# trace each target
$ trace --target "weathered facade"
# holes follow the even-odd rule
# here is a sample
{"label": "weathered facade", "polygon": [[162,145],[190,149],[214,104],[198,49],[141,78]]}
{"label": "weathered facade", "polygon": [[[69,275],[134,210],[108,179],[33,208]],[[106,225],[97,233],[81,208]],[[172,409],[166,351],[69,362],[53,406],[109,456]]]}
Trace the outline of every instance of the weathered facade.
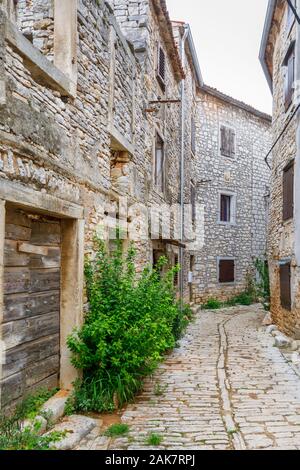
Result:
{"label": "weathered facade", "polygon": [[[299,37],[300,27],[291,8],[286,1],[270,1],[266,21],[261,48],[260,58],[269,84],[273,94],[273,144],[272,153],[268,156],[268,160],[272,165],[272,174],[269,228],[269,258],[271,285],[271,309],[273,320],[284,333],[300,338],[300,292],[299,288],[300,274],[300,228],[299,223],[300,193],[299,189],[300,179],[299,167],[300,141],[299,85],[300,71],[300,44]],[[300,2],[292,2],[300,14]]]}
{"label": "weathered facade", "polygon": [[204,244],[202,249],[195,253],[195,270],[194,279],[195,301],[202,303],[211,298],[225,300],[245,290],[249,277],[254,275],[254,262],[257,258],[264,259],[266,252],[266,227],[267,221],[270,171],[265,163],[264,158],[270,147],[270,117],[205,85],[199,95],[197,107],[197,155],[194,174],[197,184],[197,198],[204,211]]}
{"label": "weathered facade", "polygon": [[[159,255],[166,254],[173,265],[186,257],[180,235],[157,233],[155,241],[149,237],[148,214],[144,215],[145,208],[174,205],[180,212],[181,118],[180,92],[185,76],[182,63],[164,1],[121,2],[98,2],[83,0],[17,2],[2,0],[0,12],[0,183],[1,215],[0,264],[1,333],[5,362],[1,369],[1,406],[11,405],[28,392],[40,386],[69,388],[75,376],[66,345],[66,337],[82,320],[83,292],[83,254],[92,252],[92,238],[114,214],[137,246],[137,264],[139,268],[156,260]],[[184,87],[192,87],[193,92],[186,92],[194,101],[199,79],[190,60],[185,67],[190,78]],[[191,143],[191,128],[183,128],[183,140]],[[182,279],[184,291],[188,292],[187,277]]]}
{"label": "weathered facade", "polygon": [[[230,189],[238,183],[240,175],[251,169],[253,180],[245,177],[246,187],[240,190],[245,200],[248,191],[249,206],[258,205],[259,234],[250,239],[255,224],[254,215],[248,216],[249,230],[244,231],[239,242],[251,246],[255,254],[264,251],[264,201],[265,177],[261,165],[261,152],[265,144],[266,117],[216,96],[204,86],[190,29],[187,24],[170,21],[165,0],[112,0],[108,2],[91,0],[0,0],[0,336],[4,360],[0,361],[0,407],[12,406],[27,393],[43,386],[69,388],[76,375],[71,365],[66,339],[73,327],[81,324],[84,301],[83,254],[93,254],[93,236],[97,233],[107,238],[117,218],[125,240],[133,241],[137,249],[137,266],[140,271],[148,263],[154,264],[162,254],[168,257],[170,265],[182,264],[177,288],[186,300],[201,301],[203,291],[215,294],[215,285],[202,280],[208,273],[215,276],[209,256],[203,253],[212,246],[202,247],[204,216],[201,206],[208,207],[215,189],[223,186],[226,170],[216,158],[215,142],[220,114],[242,129],[245,146],[238,162],[228,163],[233,174]],[[203,183],[210,170],[213,161],[216,180],[210,190]],[[249,259],[243,255],[237,288],[241,288]],[[210,217],[204,240],[216,235]],[[222,244],[218,245],[224,256],[233,253]],[[262,177],[254,196],[256,172]],[[252,144],[254,131],[258,138],[264,142]],[[247,157],[247,165],[243,170],[242,159]],[[192,283],[191,271],[197,275]],[[202,264],[210,266],[204,271]],[[230,235],[237,236],[238,229]]]}

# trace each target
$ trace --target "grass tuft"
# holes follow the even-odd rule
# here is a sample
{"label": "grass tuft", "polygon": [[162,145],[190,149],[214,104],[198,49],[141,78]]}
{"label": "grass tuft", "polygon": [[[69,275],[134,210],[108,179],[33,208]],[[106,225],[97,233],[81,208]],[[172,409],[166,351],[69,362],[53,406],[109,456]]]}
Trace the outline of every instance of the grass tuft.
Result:
{"label": "grass tuft", "polygon": [[104,435],[108,437],[116,437],[124,435],[128,433],[129,431],[129,426],[126,424],[113,424],[105,431]]}
{"label": "grass tuft", "polygon": [[156,433],[150,433],[147,437],[146,441],[146,445],[153,446],[159,446],[163,441],[163,437],[160,435]]}

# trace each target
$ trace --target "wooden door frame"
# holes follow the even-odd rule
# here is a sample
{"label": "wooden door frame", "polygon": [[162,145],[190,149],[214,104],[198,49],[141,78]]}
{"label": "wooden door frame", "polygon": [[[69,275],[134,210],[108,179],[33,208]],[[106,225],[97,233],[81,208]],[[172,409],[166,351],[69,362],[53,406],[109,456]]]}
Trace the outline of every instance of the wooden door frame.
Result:
{"label": "wooden door frame", "polygon": [[[2,330],[4,303],[4,256],[6,203],[11,203],[26,210],[52,216],[61,220],[62,237],[61,250],[61,269],[60,322],[60,388],[67,390],[72,389],[72,382],[77,378],[78,373],[70,363],[70,352],[66,344],[66,339],[73,329],[82,324],[83,288],[84,281],[83,277],[84,265],[84,208],[78,205],[32,189],[18,183],[0,179],[0,347],[2,343]],[[0,385],[2,378],[2,362],[0,356]],[[0,409],[1,407],[1,384],[0,386]]]}

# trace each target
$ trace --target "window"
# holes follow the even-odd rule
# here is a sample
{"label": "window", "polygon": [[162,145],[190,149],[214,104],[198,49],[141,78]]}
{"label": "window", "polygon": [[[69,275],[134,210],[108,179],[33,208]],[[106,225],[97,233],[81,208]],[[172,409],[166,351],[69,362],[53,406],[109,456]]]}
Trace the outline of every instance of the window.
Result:
{"label": "window", "polygon": [[[179,272],[177,271],[174,275],[174,287],[178,287],[179,283]],[[174,258],[174,267],[177,267],[179,263],[179,259],[178,255],[175,255]]]}
{"label": "window", "polygon": [[235,130],[229,127],[222,125],[221,124],[220,131],[220,150],[221,156],[229,157],[230,158],[234,158],[235,156],[235,151],[236,141]]}
{"label": "window", "polygon": [[224,193],[220,194],[219,205],[219,223],[229,224],[231,223],[235,223],[235,204],[236,206],[235,199],[236,201],[235,195],[228,193]]}
{"label": "window", "polygon": [[294,214],[294,161],[291,161],[286,167],[283,171],[283,220],[285,221],[293,218]]}
{"label": "window", "polygon": [[234,283],[235,281],[235,260],[233,259],[220,259],[218,263],[219,264],[218,268],[219,274],[219,282],[222,283]]}
{"label": "window", "polygon": [[195,186],[193,182],[191,182],[191,206],[192,222],[194,223],[196,220],[196,190]]}
{"label": "window", "polygon": [[196,154],[196,127],[195,120],[192,116],[191,123],[191,150],[194,155]]}
{"label": "window", "polygon": [[160,190],[159,191],[163,192],[164,188],[164,143],[162,139],[157,132],[156,136],[155,153],[155,173],[154,178],[156,187]]}
{"label": "window", "polygon": [[[293,24],[294,24],[295,18],[294,12],[293,11],[289,4],[288,3],[287,18],[287,32],[289,33]],[[296,8],[296,0],[292,0],[292,3],[295,8]]]}
{"label": "window", "polygon": [[291,296],[291,266],[290,262],[288,262],[280,265],[280,291],[281,305],[284,309],[289,310],[291,310],[292,301]]}
{"label": "window", "polygon": [[157,72],[157,78],[161,87],[163,91],[165,91],[165,87],[166,69],[166,58],[165,53],[162,47],[160,45],[158,48],[158,53]]}
{"label": "window", "polygon": [[290,45],[282,65],[286,68],[285,77],[284,92],[285,102],[285,110],[287,111],[291,104],[293,100],[294,92],[295,70],[295,40]]}

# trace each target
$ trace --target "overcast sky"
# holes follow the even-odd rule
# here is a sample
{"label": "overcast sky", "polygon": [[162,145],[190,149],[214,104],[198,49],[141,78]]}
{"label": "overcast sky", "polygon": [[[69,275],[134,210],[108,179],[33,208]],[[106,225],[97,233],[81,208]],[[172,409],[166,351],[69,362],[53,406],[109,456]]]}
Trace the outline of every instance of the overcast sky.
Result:
{"label": "overcast sky", "polygon": [[198,55],[200,65],[205,83],[216,88],[265,112],[271,113],[271,95],[258,58],[261,38],[268,0],[167,0],[168,7],[171,19],[184,21],[190,24]]}

